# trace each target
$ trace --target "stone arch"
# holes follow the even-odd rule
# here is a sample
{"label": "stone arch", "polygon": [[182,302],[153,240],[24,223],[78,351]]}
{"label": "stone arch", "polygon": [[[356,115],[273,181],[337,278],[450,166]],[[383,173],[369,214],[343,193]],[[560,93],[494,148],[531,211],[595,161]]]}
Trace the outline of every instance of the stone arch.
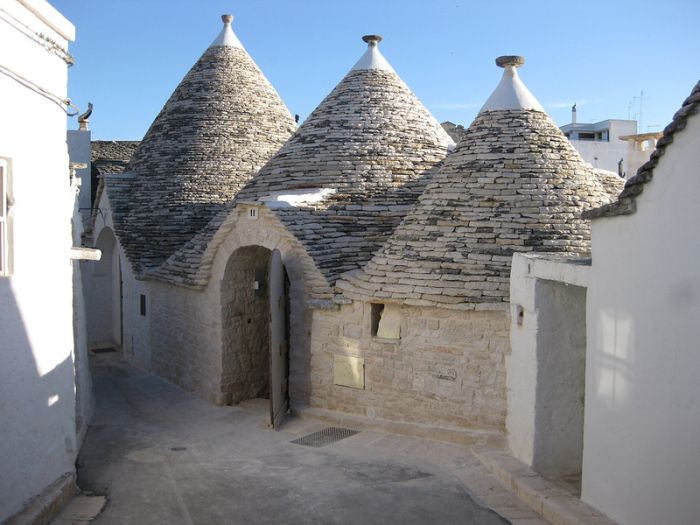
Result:
{"label": "stone arch", "polygon": [[[312,289],[328,285],[324,278],[305,249],[298,241],[278,220],[269,210],[262,206],[258,208],[259,220],[246,220],[244,207],[236,208],[231,214],[221,232],[216,235],[221,237],[214,240],[207,258],[210,263],[208,291],[209,297],[217,304],[223,304],[221,297],[221,282],[233,254],[240,248],[248,246],[264,247],[271,252],[275,249],[279,250],[289,283],[289,348],[290,370],[289,389],[292,406],[301,406],[309,404],[310,386],[310,335],[312,320],[312,311],[307,304]],[[220,325],[222,337],[221,355],[224,374],[226,366],[223,362],[226,349],[223,343],[224,326]],[[223,394],[222,402],[226,403],[226,389],[222,380],[220,389]]]}
{"label": "stone arch", "polygon": [[88,330],[88,347],[93,348],[115,346],[120,347],[122,342],[122,313],[121,270],[117,240],[112,229],[105,226],[100,232],[94,246],[102,252],[100,260],[93,263],[92,270],[92,282],[88,287],[89,292],[86,294]]}

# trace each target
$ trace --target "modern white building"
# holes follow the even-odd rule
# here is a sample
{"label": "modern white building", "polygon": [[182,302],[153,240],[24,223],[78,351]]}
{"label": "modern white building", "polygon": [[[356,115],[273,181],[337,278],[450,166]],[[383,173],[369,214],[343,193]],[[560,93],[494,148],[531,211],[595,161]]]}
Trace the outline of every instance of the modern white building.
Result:
{"label": "modern white building", "polygon": [[74,334],[84,333],[84,314],[76,260],[81,257],[81,249],[72,249],[80,235],[80,220],[73,230],[72,219],[77,217],[77,179],[71,175],[66,137],[67,113],[73,112],[67,97],[67,71],[73,60],[67,49],[75,34],[74,26],[44,0],[6,0],[0,10],[0,90],[4,101],[0,126],[0,445],[0,523],[21,512],[20,523],[40,517],[48,521],[52,511],[73,494],[75,486],[75,462],[81,436],[84,432],[91,409],[89,377],[85,366],[85,342]]}
{"label": "modern white building", "polygon": [[595,123],[583,123],[577,122],[575,105],[572,109],[572,122],[560,127],[562,131],[586,162],[596,169],[609,171],[630,177],[634,174],[628,166],[628,151],[627,144],[621,137],[637,133],[637,122],[633,120],[624,120],[610,119]]}
{"label": "modern white building", "polygon": [[639,134],[627,135],[618,137],[627,143],[627,165],[626,178],[630,178],[636,174],[639,168],[647,162],[655,148],[658,140],[662,137],[663,132],[651,132]]}

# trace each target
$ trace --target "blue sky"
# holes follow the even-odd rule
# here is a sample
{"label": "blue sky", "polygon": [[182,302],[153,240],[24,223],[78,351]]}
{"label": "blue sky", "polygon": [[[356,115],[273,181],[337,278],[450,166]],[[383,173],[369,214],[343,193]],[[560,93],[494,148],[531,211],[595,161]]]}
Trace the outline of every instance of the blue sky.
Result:
{"label": "blue sky", "polygon": [[76,25],[77,37],[70,49],[78,62],[69,71],[69,96],[81,110],[90,100],[96,106],[90,123],[94,139],[139,140],[176,86],[221,29],[220,14],[234,14],[234,31],[293,113],[306,117],[342,78],[366,48],[360,36],[373,32],[385,36],[380,48],[393,67],[438,120],[469,125],[500,79],[501,71],[494,64],[495,56],[518,53],[527,59],[519,75],[559,126],[570,122],[570,106],[577,101],[579,123],[638,116],[640,91],[644,91],[641,132],[663,129],[700,77],[700,4],[697,0],[637,1],[553,1],[333,0],[48,0]]}

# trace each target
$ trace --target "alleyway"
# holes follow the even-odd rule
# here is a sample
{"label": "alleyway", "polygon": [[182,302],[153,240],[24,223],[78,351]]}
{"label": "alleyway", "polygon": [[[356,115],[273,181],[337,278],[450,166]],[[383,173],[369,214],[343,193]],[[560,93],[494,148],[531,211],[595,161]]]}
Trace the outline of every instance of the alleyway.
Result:
{"label": "alleyway", "polygon": [[93,356],[93,375],[97,405],[95,415],[79,459],[79,484],[82,489],[107,494],[109,503],[94,524],[167,524],[171,525],[356,523],[445,524],[502,524],[508,522],[470,497],[467,481],[472,491],[500,495],[501,512],[517,524],[543,524],[510,497],[466,449],[449,444],[365,431],[317,449],[290,442],[326,427],[321,423],[293,418],[278,432],[262,429],[260,423],[266,406],[255,401],[232,407],[215,407],[157,377],[129,367],[114,354]]}

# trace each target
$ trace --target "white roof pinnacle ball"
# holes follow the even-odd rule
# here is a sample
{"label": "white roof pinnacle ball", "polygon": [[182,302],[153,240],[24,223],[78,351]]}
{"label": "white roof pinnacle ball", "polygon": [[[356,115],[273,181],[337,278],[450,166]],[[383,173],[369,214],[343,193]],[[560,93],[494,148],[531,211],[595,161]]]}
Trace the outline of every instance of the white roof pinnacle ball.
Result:
{"label": "white roof pinnacle ball", "polygon": [[517,68],[521,67],[525,62],[524,56],[510,55],[508,56],[501,56],[496,59],[497,66],[504,68],[503,76],[499,84],[479,112],[501,110],[534,110],[545,112],[544,108],[541,105],[520,79],[517,73]]}
{"label": "white roof pinnacle ball", "polygon": [[231,27],[233,19],[233,16],[229,14],[225,14],[221,16],[221,18],[224,24],[222,31],[212,43],[210,47],[216,47],[218,46],[243,48],[242,44],[236,36]]}
{"label": "white roof pinnacle ball", "polygon": [[374,69],[390,71],[394,71],[392,67],[378,49],[378,44],[383,38],[379,35],[364,35],[361,39],[369,45],[367,50],[353,67],[352,70],[370,70]]}

